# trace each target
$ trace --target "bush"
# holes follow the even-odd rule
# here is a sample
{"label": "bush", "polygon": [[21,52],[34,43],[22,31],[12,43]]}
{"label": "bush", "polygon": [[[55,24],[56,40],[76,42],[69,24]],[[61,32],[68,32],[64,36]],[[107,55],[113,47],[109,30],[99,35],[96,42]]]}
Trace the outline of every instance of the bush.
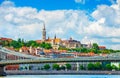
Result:
{"label": "bush", "polygon": [[45,70],[49,70],[50,69],[50,65],[49,64],[45,64],[44,67]]}

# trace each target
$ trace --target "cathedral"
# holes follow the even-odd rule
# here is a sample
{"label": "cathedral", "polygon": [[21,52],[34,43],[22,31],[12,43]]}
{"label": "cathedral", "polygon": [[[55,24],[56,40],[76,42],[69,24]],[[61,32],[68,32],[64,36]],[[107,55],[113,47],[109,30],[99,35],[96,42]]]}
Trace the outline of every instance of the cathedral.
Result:
{"label": "cathedral", "polygon": [[50,37],[46,38],[46,31],[45,24],[43,25],[42,34],[42,40],[36,40],[37,43],[43,43],[41,42],[50,43],[51,44],[53,49],[58,49],[61,45],[61,47],[72,48],[77,48],[81,47],[81,45],[80,41],[74,40],[71,38],[68,40],[63,40],[59,38],[57,38],[55,34],[54,38],[48,38]]}

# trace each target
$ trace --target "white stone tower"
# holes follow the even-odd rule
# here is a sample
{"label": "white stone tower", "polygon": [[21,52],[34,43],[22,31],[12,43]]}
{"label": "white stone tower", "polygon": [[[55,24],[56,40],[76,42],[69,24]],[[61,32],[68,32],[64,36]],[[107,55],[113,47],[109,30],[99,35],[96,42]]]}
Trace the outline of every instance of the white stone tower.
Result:
{"label": "white stone tower", "polygon": [[45,41],[46,39],[46,34],[45,23],[43,23],[42,35],[42,41]]}

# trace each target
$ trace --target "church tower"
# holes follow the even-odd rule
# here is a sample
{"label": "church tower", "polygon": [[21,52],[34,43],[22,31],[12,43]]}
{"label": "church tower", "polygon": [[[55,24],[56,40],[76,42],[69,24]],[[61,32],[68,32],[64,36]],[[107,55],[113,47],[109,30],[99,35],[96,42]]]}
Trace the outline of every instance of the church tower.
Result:
{"label": "church tower", "polygon": [[56,39],[56,35],[55,33],[54,39]]}
{"label": "church tower", "polygon": [[46,39],[46,34],[45,23],[44,23],[42,31],[42,41],[45,41]]}

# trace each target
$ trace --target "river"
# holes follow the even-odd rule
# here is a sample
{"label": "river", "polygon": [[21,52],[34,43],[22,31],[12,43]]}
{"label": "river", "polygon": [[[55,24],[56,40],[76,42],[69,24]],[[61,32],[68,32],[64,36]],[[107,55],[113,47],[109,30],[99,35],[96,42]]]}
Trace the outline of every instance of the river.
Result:
{"label": "river", "polygon": [[8,75],[4,77],[0,77],[1,78],[120,78],[120,75]]}

